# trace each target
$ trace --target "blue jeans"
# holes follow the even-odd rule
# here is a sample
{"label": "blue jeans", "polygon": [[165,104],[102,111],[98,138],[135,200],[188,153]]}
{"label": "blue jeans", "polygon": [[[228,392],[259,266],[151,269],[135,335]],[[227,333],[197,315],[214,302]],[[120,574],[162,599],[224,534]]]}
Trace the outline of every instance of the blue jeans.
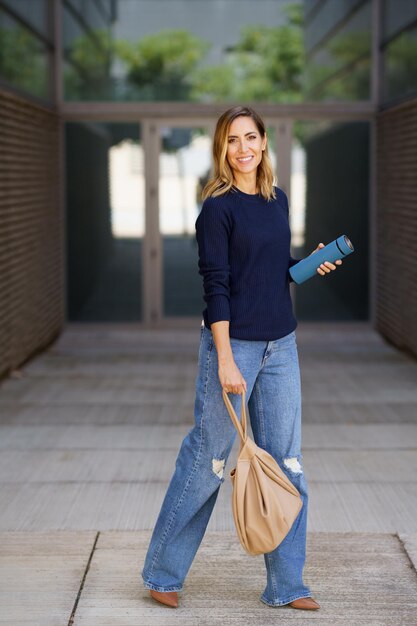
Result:
{"label": "blue jeans", "polygon": [[[194,411],[195,423],[183,440],[177,458],[174,472],[167,490],[150,542],[141,574],[145,588],[161,591],[181,591],[185,579],[205,532],[221,486],[225,479],[225,465],[237,434],[224,402],[219,378],[217,353],[212,332],[202,324],[198,360],[198,372],[195,383],[196,393]],[[230,339],[234,359],[247,384],[246,398],[254,441],[272,455],[300,493],[303,505],[289,533],[275,550],[264,555],[268,582],[259,600],[273,607],[286,604],[298,598],[311,596],[310,588],[303,583],[303,569],[305,564],[308,490],[301,462],[301,384],[295,330],[289,334],[274,341]],[[229,393],[229,397],[239,419],[242,395]]]}

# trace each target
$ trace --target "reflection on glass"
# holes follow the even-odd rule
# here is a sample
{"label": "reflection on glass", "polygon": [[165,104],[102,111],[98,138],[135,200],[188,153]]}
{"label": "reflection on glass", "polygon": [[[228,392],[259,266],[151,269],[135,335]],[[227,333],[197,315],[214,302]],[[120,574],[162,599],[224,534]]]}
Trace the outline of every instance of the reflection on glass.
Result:
{"label": "reflection on glass", "polygon": [[48,9],[51,4],[50,0],[2,0],[2,4],[11,9],[11,11],[19,16],[34,29],[52,42],[52,37],[50,32],[48,20]]}
{"label": "reflection on glass", "polygon": [[[307,61],[305,75],[305,87],[307,99],[316,100],[365,100],[370,98],[371,12],[371,3],[366,0],[358,10],[345,17],[341,9],[347,10],[342,3],[323,3],[323,10],[332,9],[328,16],[330,37],[326,37],[326,24],[320,18],[322,11],[316,14],[314,24],[306,24],[306,37],[307,41],[311,40],[307,53]],[[311,35],[310,30],[315,31]]]}
{"label": "reflection on glass", "polygon": [[145,194],[144,161],[143,147],[137,140],[137,128],[132,125],[133,132],[111,147],[109,151],[109,169],[111,220],[111,230],[114,237],[120,239],[143,239],[145,232],[145,207],[144,202]]}
{"label": "reflection on glass", "polygon": [[382,16],[383,20],[383,31],[382,35],[384,41],[398,34],[400,30],[402,30],[417,20],[417,3],[413,0],[387,0],[383,0],[382,4],[383,4]]}
{"label": "reflection on glass", "polygon": [[255,102],[298,102],[301,98],[301,82],[304,55],[303,50],[302,5],[281,0],[239,0],[238,4],[229,0],[217,0],[213,2],[188,2],[169,0],[113,0],[109,11],[106,3],[100,3],[105,9],[97,12],[87,11],[87,7],[95,5],[92,1],[65,0],[63,16],[64,62],[64,91],[66,100],[173,101],[216,102],[223,101]]}
{"label": "reflection on glass", "polygon": [[67,200],[68,320],[87,321],[140,321],[142,317],[142,276],[141,255],[145,221],[143,152],[137,124],[103,123],[67,123],[66,128],[66,178]]}
{"label": "reflection on glass", "polygon": [[355,248],[355,253],[332,274],[322,277],[318,275],[296,288],[295,307],[297,317],[301,320],[368,320],[368,226],[369,142],[369,122],[338,123],[326,121],[297,122],[294,126],[292,157],[291,203],[290,214],[292,237],[292,257],[303,258],[311,254],[322,241],[325,245],[344,233],[350,238]]}
{"label": "reflection on glass", "polygon": [[162,150],[160,156],[159,202],[160,230],[163,243],[163,278],[164,290],[163,295],[165,316],[199,316],[204,308],[204,302],[202,298],[202,279],[198,272],[198,253],[195,235],[195,222],[202,205],[201,192],[209,177],[211,165],[211,140],[204,128],[180,128],[166,127],[161,129]]}
{"label": "reflection on glass", "polygon": [[417,92],[417,28],[409,31],[406,31],[390,42],[384,51],[384,100]]}
{"label": "reflection on glass", "polygon": [[0,75],[1,79],[14,86],[41,98],[48,99],[48,54],[45,44],[33,34],[18,23],[0,8]]}
{"label": "reflection on glass", "polygon": [[63,7],[63,35],[64,55],[63,72],[66,97],[71,100],[91,100],[112,99],[109,82],[110,68],[113,56],[112,35],[112,13],[93,10],[95,3],[89,2],[81,4],[73,0],[68,0]]}

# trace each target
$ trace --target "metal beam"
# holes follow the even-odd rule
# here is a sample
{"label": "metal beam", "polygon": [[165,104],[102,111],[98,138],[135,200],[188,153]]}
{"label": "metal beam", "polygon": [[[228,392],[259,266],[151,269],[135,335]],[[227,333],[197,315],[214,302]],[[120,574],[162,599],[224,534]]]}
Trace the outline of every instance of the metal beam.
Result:
{"label": "metal beam", "polygon": [[377,110],[382,98],[382,55],[381,51],[382,31],[382,7],[381,0],[372,0],[371,29],[372,44],[371,57],[371,100],[376,110]]}
{"label": "metal beam", "polygon": [[62,8],[60,0],[53,0],[52,9],[52,18],[54,38],[53,69],[53,100],[58,108],[61,108],[63,101],[63,74],[62,51]]}
{"label": "metal beam", "polygon": [[159,220],[159,170],[160,136],[158,126],[153,119],[146,119],[141,122],[142,141],[145,158],[145,235],[143,239],[142,256],[143,287],[142,296],[142,318],[145,324],[151,327],[158,326],[162,318],[162,273],[163,269],[162,248]]}
{"label": "metal beam", "polygon": [[[136,121],[142,118],[186,118],[189,122],[195,118],[217,118],[228,108],[237,104],[232,102],[212,103],[178,102],[173,102],[74,102],[63,102],[60,108],[60,113],[67,121],[71,120]],[[376,112],[376,107],[372,102],[366,101],[352,102],[328,103],[311,102],[292,104],[264,103],[260,102],[250,104],[261,116],[297,120],[327,119],[332,120],[368,120],[373,118]]]}

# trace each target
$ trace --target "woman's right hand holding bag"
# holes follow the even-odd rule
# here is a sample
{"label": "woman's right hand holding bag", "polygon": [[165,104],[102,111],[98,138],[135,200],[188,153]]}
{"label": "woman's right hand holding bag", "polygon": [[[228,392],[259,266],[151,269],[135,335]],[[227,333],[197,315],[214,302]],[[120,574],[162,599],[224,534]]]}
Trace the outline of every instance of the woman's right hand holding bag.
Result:
{"label": "woman's right hand holding bag", "polygon": [[243,391],[247,392],[246,382],[232,356],[232,358],[223,362],[219,361],[218,373],[220,382],[223,389],[228,393],[232,393],[241,395]]}
{"label": "woman's right hand holding bag", "polygon": [[228,393],[232,393],[241,395],[243,391],[247,392],[246,382],[235,362],[230,340],[229,329],[229,321],[222,320],[211,324],[211,330],[218,357],[218,374],[221,385],[224,391]]}

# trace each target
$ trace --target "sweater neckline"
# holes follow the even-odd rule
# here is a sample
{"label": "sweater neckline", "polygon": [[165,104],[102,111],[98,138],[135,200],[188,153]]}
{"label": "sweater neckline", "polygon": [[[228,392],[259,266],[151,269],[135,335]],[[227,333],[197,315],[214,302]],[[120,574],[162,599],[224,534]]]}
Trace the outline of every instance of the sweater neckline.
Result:
{"label": "sweater neckline", "polygon": [[234,185],[232,185],[232,188],[235,193],[244,199],[250,201],[258,203],[263,200],[263,198],[260,193],[254,194],[248,194],[242,191]]}

